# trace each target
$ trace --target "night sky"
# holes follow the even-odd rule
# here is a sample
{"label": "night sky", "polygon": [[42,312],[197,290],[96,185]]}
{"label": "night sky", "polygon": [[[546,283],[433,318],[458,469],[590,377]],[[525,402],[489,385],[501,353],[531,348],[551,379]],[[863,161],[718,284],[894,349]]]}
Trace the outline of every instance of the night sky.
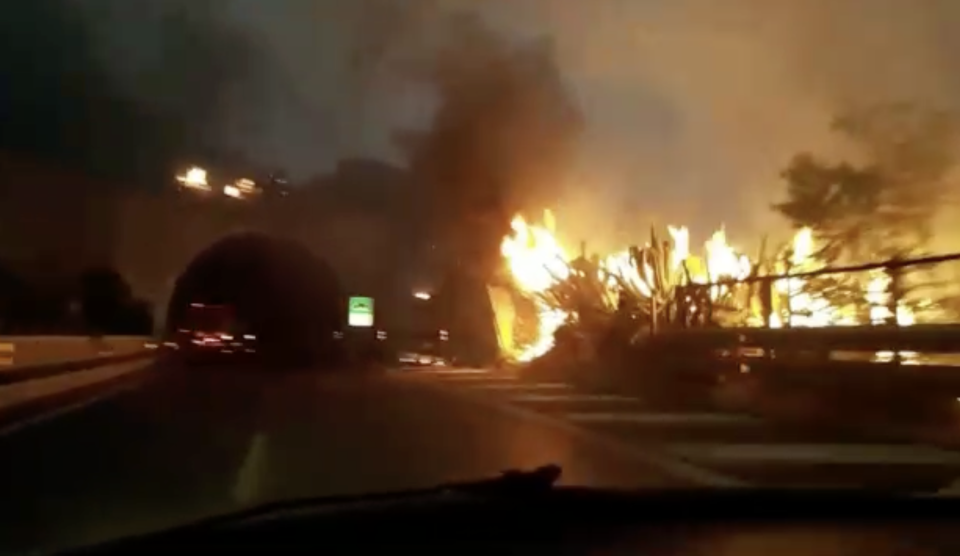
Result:
{"label": "night sky", "polygon": [[[959,3],[951,0],[544,0],[488,0],[480,10],[498,30],[513,37],[553,36],[564,76],[583,109],[587,127],[574,173],[557,202],[561,228],[571,237],[587,236],[615,244],[651,223],[687,223],[697,236],[725,223],[735,237],[774,228],[780,221],[767,207],[783,191],[776,174],[794,152],[808,149],[826,154],[845,152],[826,132],[830,117],[844,106],[904,98],[954,108],[960,97]],[[430,38],[444,24],[443,11],[481,3],[458,0],[213,0],[208,3],[210,21],[242,36],[253,55],[246,74],[218,92],[215,103],[221,115],[202,124],[202,133],[260,162],[284,167],[297,178],[327,170],[343,156],[396,157],[389,137],[400,126],[427,126],[431,113],[430,91],[415,87],[390,70],[390,62],[429,48]],[[143,68],[157,66],[174,76],[178,63],[160,59],[163,14],[173,9],[200,10],[201,1],[156,1],[78,0],[98,59],[120,88],[149,103],[170,103],[172,93],[144,78]],[[184,88],[203,90],[207,84],[193,76]]]}

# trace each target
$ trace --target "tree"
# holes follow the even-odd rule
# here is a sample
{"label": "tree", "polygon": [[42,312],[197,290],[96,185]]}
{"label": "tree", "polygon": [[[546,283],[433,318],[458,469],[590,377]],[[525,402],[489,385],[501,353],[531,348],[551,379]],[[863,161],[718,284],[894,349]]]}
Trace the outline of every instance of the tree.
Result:
{"label": "tree", "polygon": [[80,294],[81,312],[87,325],[94,330],[101,333],[116,333],[122,331],[126,311],[132,300],[132,293],[128,284],[118,272],[112,269],[104,268],[96,268],[84,272],[80,279]]}
{"label": "tree", "polygon": [[823,250],[819,256],[827,263],[852,263],[918,255],[925,249],[931,236],[933,219],[948,190],[947,180],[957,161],[956,149],[960,132],[955,119],[945,112],[926,109],[912,104],[899,103],[871,107],[846,112],[835,119],[833,129],[861,151],[864,161],[858,164],[847,162],[827,162],[807,152],[796,155],[782,174],[787,186],[787,199],[773,206],[796,228],[810,227]]}
{"label": "tree", "polygon": [[136,299],[129,303],[124,313],[122,332],[126,334],[147,336],[153,334],[154,324],[154,317],[152,307],[149,303],[143,300]]}
{"label": "tree", "polygon": [[[896,103],[868,107],[845,112],[835,119],[832,128],[861,152],[862,162],[828,162],[809,153],[797,154],[782,174],[787,186],[786,200],[773,206],[796,228],[810,227],[819,248],[816,258],[830,266],[908,258],[923,255],[931,237],[933,221],[949,190],[948,180],[957,160],[956,149],[960,132],[956,121],[950,114],[907,103]],[[835,305],[864,307],[862,277],[833,275],[809,281],[807,287],[823,295]],[[908,281],[904,280],[897,288],[909,289]]]}

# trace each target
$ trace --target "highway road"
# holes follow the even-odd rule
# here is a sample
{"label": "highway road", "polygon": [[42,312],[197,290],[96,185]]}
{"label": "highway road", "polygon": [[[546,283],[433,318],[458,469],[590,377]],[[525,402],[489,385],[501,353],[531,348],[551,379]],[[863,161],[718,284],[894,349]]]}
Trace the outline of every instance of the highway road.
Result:
{"label": "highway road", "polygon": [[559,463],[567,484],[644,488],[695,486],[713,487],[763,485],[941,488],[960,476],[960,455],[927,446],[870,442],[824,430],[802,430],[680,402],[581,391],[569,384],[541,381],[514,372],[479,369],[437,369],[335,374],[308,371],[282,374],[230,367],[195,369],[159,368],[137,387],[65,415],[0,436],[0,554],[17,553],[29,548],[64,546],[150,530],[254,504],[293,497],[377,492],[429,486],[448,481],[491,476],[505,469]]}
{"label": "highway road", "polygon": [[863,488],[917,491],[955,491],[955,481],[960,478],[960,452],[917,443],[880,441],[881,434],[866,439],[862,433],[845,432],[835,423],[803,426],[775,423],[750,415],[716,410],[715,404],[701,397],[645,397],[598,389],[589,390],[566,383],[532,379],[521,372],[449,369],[405,374],[403,379],[441,390],[509,415],[551,426],[634,455],[635,459],[646,459],[649,466],[700,485],[716,485]]}
{"label": "highway road", "polygon": [[509,468],[532,467],[552,462],[563,466],[566,483],[626,487],[664,487],[686,485],[688,481],[649,464],[645,458],[544,423],[511,414],[460,397],[456,391],[436,387],[441,383],[399,373],[272,373],[248,369],[211,367],[194,369],[159,368],[140,386],[62,416],[0,436],[0,553],[74,545],[163,527],[253,504],[294,497],[374,492],[431,486],[446,481],[487,477]]}

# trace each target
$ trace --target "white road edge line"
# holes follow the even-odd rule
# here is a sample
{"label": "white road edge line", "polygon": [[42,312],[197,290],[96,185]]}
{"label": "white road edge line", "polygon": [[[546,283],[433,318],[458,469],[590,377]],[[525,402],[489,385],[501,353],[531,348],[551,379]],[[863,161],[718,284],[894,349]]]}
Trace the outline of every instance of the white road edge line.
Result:
{"label": "white road edge line", "polygon": [[440,384],[429,382],[411,381],[410,384],[420,385],[439,394],[451,396],[498,411],[516,418],[524,419],[565,432],[607,450],[616,452],[656,468],[680,479],[690,481],[696,484],[714,487],[747,487],[751,485],[744,481],[708,470],[669,455],[635,447],[618,440],[602,436],[589,430],[562,420],[549,417],[538,412],[491,400]]}
{"label": "white road edge line", "polygon": [[541,403],[564,402],[611,402],[634,403],[640,403],[640,400],[636,398],[616,395],[600,394],[589,394],[573,393],[571,394],[519,394],[511,397],[509,401],[516,403]]}
{"label": "white road edge line", "polygon": [[666,426],[748,426],[758,425],[763,422],[753,417],[732,414],[712,413],[681,413],[625,412],[575,412],[564,414],[567,420],[574,422],[588,424],[620,424]]}
{"label": "white road edge line", "polygon": [[779,465],[827,464],[848,465],[910,464],[923,465],[960,465],[960,453],[914,444],[832,444],[828,443],[812,444],[795,443],[781,444],[729,444],[707,443],[679,443],[668,445],[667,449],[672,452],[695,460],[731,463],[775,463]]}
{"label": "white road edge line", "polygon": [[462,368],[419,369],[415,368],[409,372],[423,375],[442,376],[464,376],[487,375],[492,372],[486,369]]}
{"label": "white road edge line", "polygon": [[252,436],[243,460],[235,478],[232,494],[235,502],[246,505],[255,502],[260,493],[264,467],[266,459],[267,444],[268,436],[259,430]]}
{"label": "white road edge line", "polygon": [[134,380],[130,383],[121,384],[98,395],[64,406],[59,407],[50,411],[0,428],[0,437],[8,436],[23,430],[83,409],[139,387],[147,377],[143,376],[138,380]]}
{"label": "white road edge line", "polygon": [[570,385],[563,383],[529,383],[508,382],[504,383],[480,384],[467,386],[468,388],[478,390],[513,391],[538,390],[566,390],[571,389]]}

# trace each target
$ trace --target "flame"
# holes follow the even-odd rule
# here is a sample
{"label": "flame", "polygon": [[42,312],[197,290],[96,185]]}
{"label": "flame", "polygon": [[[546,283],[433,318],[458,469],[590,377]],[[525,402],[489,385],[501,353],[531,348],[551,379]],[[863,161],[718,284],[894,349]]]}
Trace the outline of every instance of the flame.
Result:
{"label": "flame", "polygon": [[[555,332],[572,317],[568,312],[547,302],[542,295],[553,287],[570,278],[572,258],[556,236],[556,219],[551,211],[545,210],[542,224],[530,223],[520,214],[511,223],[512,231],[501,243],[501,252],[517,289],[533,301],[537,310],[538,330],[535,341],[522,348],[512,348],[507,355],[518,361],[529,361],[543,355],[553,347]],[[715,231],[705,243],[703,258],[691,253],[689,228],[669,226],[669,257],[666,264],[669,283],[678,285],[687,283],[702,284],[744,280],[754,273],[755,263],[731,245],[723,228]],[[823,296],[805,289],[807,280],[801,277],[787,277],[774,282],[774,305],[770,325],[778,328],[787,324],[797,327],[819,327],[863,324],[856,307],[836,307]],[[605,286],[604,303],[611,309],[617,305],[617,289],[623,283],[648,299],[665,293],[656,291],[656,274],[648,261],[637,262],[629,249],[600,256],[600,281]],[[905,305],[899,306],[893,316],[890,310],[889,276],[882,273],[871,274],[864,288],[864,299],[869,305],[869,323],[876,324],[891,322],[906,326],[917,322],[914,313]],[[824,268],[825,264],[816,257],[816,246],[813,231],[805,228],[796,232],[786,254],[774,269],[778,275],[800,274]],[[759,326],[766,324],[755,299],[751,299],[748,325]],[[725,284],[710,287],[709,295],[715,301],[726,295],[730,287]]]}
{"label": "flame", "polygon": [[506,260],[515,284],[522,293],[532,297],[537,308],[538,326],[537,339],[529,346],[510,355],[518,361],[528,361],[541,356],[553,347],[554,334],[567,320],[569,316],[565,311],[550,306],[538,294],[544,293],[551,287],[568,278],[570,274],[569,262],[570,258],[552,231],[555,220],[551,211],[545,210],[544,215],[545,226],[530,226],[520,214],[514,218],[511,224],[513,234],[505,238],[501,245],[501,252]]}

